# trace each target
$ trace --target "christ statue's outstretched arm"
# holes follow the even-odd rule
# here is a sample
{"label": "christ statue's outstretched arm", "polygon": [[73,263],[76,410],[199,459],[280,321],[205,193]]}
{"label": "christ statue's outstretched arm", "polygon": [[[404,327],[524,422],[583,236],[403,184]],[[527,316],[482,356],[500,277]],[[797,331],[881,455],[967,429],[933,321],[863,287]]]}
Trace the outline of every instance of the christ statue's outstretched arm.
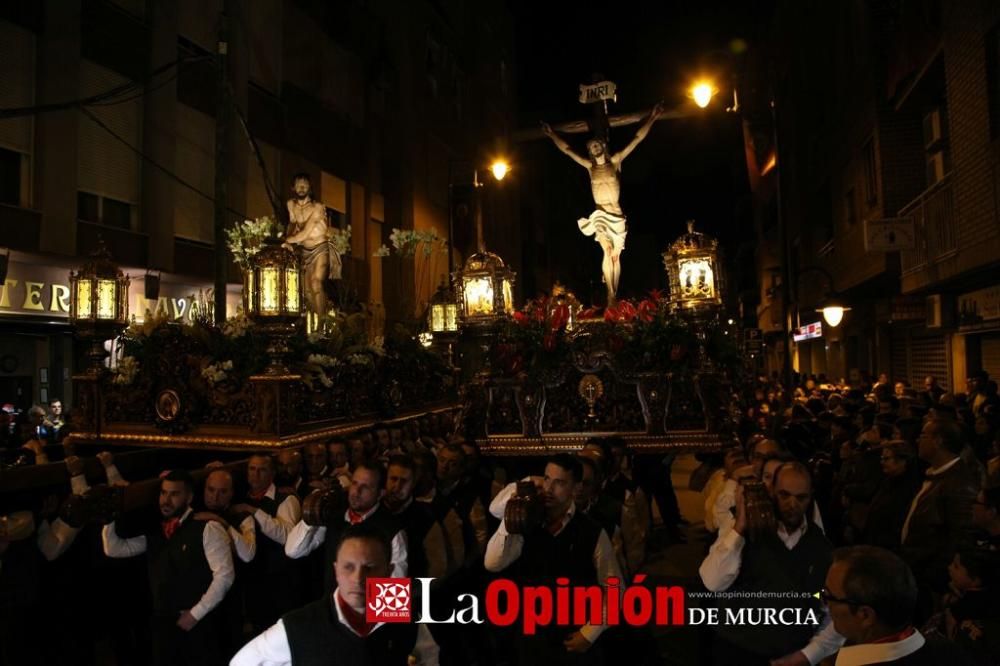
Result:
{"label": "christ statue's outstretched arm", "polygon": [[559,136],[548,124],[543,122],[541,125],[543,133],[552,140],[558,149],[573,159],[577,163],[585,168],[591,169],[592,163],[572,150],[568,143]]}
{"label": "christ statue's outstretched arm", "polygon": [[659,102],[654,108],[644,124],[640,127],[631,141],[619,152],[611,158],[613,162],[619,165],[647,136],[653,124],[663,112],[663,103]]}

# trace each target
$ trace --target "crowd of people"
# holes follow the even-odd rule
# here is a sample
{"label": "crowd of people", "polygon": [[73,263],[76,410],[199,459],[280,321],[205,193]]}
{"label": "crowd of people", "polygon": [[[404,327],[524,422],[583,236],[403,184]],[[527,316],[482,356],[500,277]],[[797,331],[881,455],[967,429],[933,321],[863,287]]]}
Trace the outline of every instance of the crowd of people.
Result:
{"label": "crowd of people", "polygon": [[70,432],[63,413],[63,405],[60,399],[52,399],[47,408],[40,405],[34,405],[27,410],[18,410],[13,403],[4,403],[0,408],[0,466],[9,467],[49,462],[46,447],[61,442]]}
{"label": "crowd of people", "polygon": [[[624,645],[653,659],[655,650],[648,637],[586,625],[527,638],[516,632],[477,624],[369,625],[365,620],[364,580],[369,576],[433,577],[432,616],[447,617],[460,607],[461,594],[482,597],[488,581],[499,575],[523,582],[545,580],[567,573],[595,582],[641,569],[651,537],[650,498],[666,495],[662,480],[644,490],[633,473],[636,465],[622,440],[593,441],[578,455],[558,455],[526,479],[537,485],[546,511],[546,524],[528,534],[511,534],[504,526],[505,507],[517,486],[460,435],[450,414],[432,415],[274,454],[260,453],[235,463],[214,462],[201,469],[166,469],[155,479],[125,481],[111,453],[98,453],[100,479],[74,454],[64,457],[71,484],[61,506],[51,500],[27,510],[0,507],[6,516],[0,528],[0,655],[7,664],[328,664],[331,652],[345,657],[335,663],[495,664],[601,663],[606,646]],[[77,506],[97,488],[129,487],[133,492],[141,484],[156,484],[155,503],[82,521]],[[676,537],[678,512],[673,498],[656,511],[668,519],[660,539]],[[59,627],[60,641],[49,640],[52,627]],[[659,458],[660,475],[670,474]]]}
{"label": "crowd of people", "polygon": [[[874,382],[859,386],[831,385],[822,377],[809,377],[790,393],[777,382],[761,378],[740,397],[739,445],[722,453],[722,467],[704,482],[705,526],[715,538],[698,572],[707,590],[726,594],[720,605],[747,605],[740,593],[765,592],[773,597],[822,589],[818,597],[778,602],[816,613],[817,624],[775,627],[719,626],[711,646],[712,664],[815,664],[836,654],[837,663],[1000,664],[1000,605],[996,602],[1000,557],[1000,409],[996,383],[983,371],[968,378],[965,392],[948,392],[931,376],[917,389],[882,375]],[[769,495],[773,520],[761,518],[759,494]]]}
{"label": "crowd of people", "polygon": [[[469,598],[483,599],[488,582],[502,576],[522,585],[631,581],[646,570],[651,550],[679,538],[682,522],[670,478],[671,455],[633,456],[623,439],[589,439],[579,452],[535,460],[485,460],[448,413],[429,415],[299,447],[194,469],[168,469],[152,480],[131,479],[131,488],[155,484],[155,502],[85,520],[79,507],[99,489],[128,487],[110,452],[97,453],[98,467],[64,450],[62,458],[70,480],[65,499],[28,507],[0,506],[0,656],[5,664],[326,664],[423,664],[543,664],[660,663],[650,628],[586,624],[544,627],[534,634],[486,623],[370,624],[365,615],[368,577],[433,578],[427,605],[433,618],[448,618]],[[704,492],[705,528],[713,535],[697,574],[719,608],[733,612],[796,609],[798,622],[721,622],[701,645],[699,663],[782,666],[827,663],[998,664],[996,589],[1000,560],[1000,467],[996,385],[982,372],[970,378],[965,393],[949,393],[929,377],[919,391],[881,377],[869,386],[843,387],[810,377],[792,392],[762,378],[736,398],[742,410],[733,447],[707,456],[691,484]],[[30,415],[19,446],[36,465],[50,461],[27,443],[44,440],[43,454],[59,449],[58,427],[45,413]],[[536,488],[543,510],[536,522],[509,519],[508,504],[525,502],[525,486]],[[421,587],[413,586],[412,608],[424,610]]]}

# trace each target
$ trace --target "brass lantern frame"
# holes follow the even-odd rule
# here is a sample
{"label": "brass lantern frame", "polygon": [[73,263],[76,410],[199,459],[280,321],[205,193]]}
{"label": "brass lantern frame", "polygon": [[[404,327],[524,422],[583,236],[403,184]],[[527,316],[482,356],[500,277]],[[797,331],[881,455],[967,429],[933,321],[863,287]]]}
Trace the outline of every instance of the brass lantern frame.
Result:
{"label": "brass lantern frame", "polygon": [[69,319],[78,336],[91,344],[87,354],[90,361],[89,374],[96,376],[104,371],[104,360],[107,355],[104,345],[105,340],[117,337],[129,322],[128,302],[131,279],[116,264],[105,244],[101,240],[90,258],[78,271],[70,271],[70,306]]}
{"label": "brass lantern frame", "polygon": [[480,327],[491,327],[501,320],[512,317],[514,312],[513,289],[516,276],[504,263],[498,255],[488,251],[481,251],[469,256],[462,270],[454,273],[454,279],[459,321],[463,326]]}
{"label": "brass lantern frame", "polygon": [[288,338],[292,335],[304,316],[301,267],[297,254],[283,244],[276,236],[266,238],[261,249],[250,260],[250,268],[243,274],[243,304],[246,315],[267,338],[270,363],[264,374],[279,376],[288,375],[287,360],[290,353]]}
{"label": "brass lantern frame", "polygon": [[669,308],[674,313],[704,314],[717,311],[722,307],[724,288],[724,279],[718,242],[715,238],[699,232],[694,231],[694,221],[687,221],[688,231],[672,243],[662,255],[668,276],[670,291]]}

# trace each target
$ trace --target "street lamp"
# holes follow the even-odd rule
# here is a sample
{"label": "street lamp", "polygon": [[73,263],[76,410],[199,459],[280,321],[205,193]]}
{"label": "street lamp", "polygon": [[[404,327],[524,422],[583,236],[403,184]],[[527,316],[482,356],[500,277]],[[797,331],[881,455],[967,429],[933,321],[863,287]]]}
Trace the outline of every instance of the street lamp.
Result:
{"label": "street lamp", "polygon": [[[481,189],[485,184],[479,180],[479,170],[474,171],[474,185],[476,192],[476,207],[475,216],[477,247],[478,251],[468,258],[463,268],[453,276],[457,291],[458,313],[461,324],[490,329],[498,319],[513,315],[513,286],[515,275],[499,256],[485,249]],[[510,170],[506,160],[497,159],[489,169],[497,181],[502,180]]]}
{"label": "street lamp", "polygon": [[502,181],[509,171],[511,166],[503,159],[497,159],[491,164],[490,169],[494,177],[498,181]]}
{"label": "street lamp", "polygon": [[128,290],[131,280],[114,262],[102,240],[89,261],[76,272],[70,272],[70,307],[69,320],[83,340],[90,340],[91,348],[87,355],[91,359],[90,375],[97,376],[103,371],[105,354],[104,340],[114,337],[128,325]]}
{"label": "street lamp", "polygon": [[825,322],[831,327],[837,327],[843,319],[844,313],[852,309],[845,306],[837,299],[831,296],[826,299],[823,303],[816,311],[822,314]]}
{"label": "street lamp", "polygon": [[710,82],[706,80],[699,80],[689,88],[689,95],[694,101],[697,106],[701,108],[706,108],[711,101],[712,98],[719,90]]}

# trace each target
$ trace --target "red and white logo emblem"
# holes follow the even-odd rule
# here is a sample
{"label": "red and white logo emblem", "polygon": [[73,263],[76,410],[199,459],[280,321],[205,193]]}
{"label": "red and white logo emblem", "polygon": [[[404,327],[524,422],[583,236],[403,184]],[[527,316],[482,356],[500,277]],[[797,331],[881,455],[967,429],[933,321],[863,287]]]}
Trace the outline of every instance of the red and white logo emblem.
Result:
{"label": "red and white logo emblem", "polygon": [[410,578],[368,578],[366,582],[366,621],[370,623],[387,622],[411,622],[411,585]]}

